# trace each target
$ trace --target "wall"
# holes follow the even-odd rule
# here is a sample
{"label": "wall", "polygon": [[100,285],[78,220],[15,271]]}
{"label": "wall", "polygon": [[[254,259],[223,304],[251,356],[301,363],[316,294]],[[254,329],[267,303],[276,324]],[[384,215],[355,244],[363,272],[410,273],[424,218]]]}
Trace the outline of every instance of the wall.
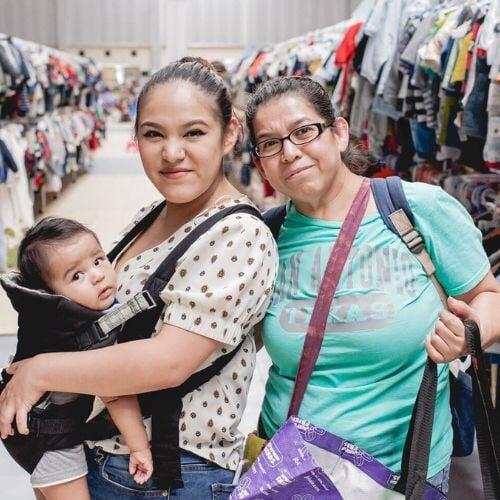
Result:
{"label": "wall", "polygon": [[[138,65],[156,68],[170,60],[186,54],[214,57],[233,57],[249,46],[257,47],[282,41],[309,31],[333,24],[347,18],[360,0],[0,0],[0,31],[67,50],[76,51],[82,48],[89,51],[93,50],[97,59],[107,64],[116,62],[129,65],[130,50],[134,48],[149,49],[149,57],[142,54]],[[103,55],[106,48],[117,48],[112,59]]]}
{"label": "wall", "polygon": [[57,3],[53,0],[0,0],[0,32],[17,36],[22,38],[57,47],[58,45],[57,21],[58,17],[57,8]]}
{"label": "wall", "polygon": [[83,49],[74,47],[68,48],[66,51],[94,59],[100,61],[103,66],[113,66],[117,64],[127,67],[136,67],[141,71],[148,71],[151,65],[151,51],[150,47],[125,46],[121,47],[114,46],[112,47],[100,47],[88,46]]}

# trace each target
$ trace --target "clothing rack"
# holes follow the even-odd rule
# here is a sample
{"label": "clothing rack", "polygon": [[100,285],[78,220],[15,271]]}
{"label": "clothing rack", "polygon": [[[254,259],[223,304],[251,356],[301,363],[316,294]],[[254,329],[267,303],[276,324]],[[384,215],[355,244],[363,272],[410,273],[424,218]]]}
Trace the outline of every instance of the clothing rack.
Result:
{"label": "clothing rack", "polygon": [[35,42],[23,39],[16,37],[3,34],[0,33],[0,40],[12,40],[16,44],[22,47],[27,48],[38,49],[39,47],[43,47],[50,54],[58,57],[65,60],[84,65],[90,62],[89,58],[84,57],[79,55],[61,51],[57,49],[52,47],[39,44]]}
{"label": "clothing rack", "polygon": [[[370,175],[382,176],[398,174],[404,178],[411,178],[416,166],[429,168],[429,183],[462,173],[478,172],[496,175],[500,172],[500,149],[494,131],[499,127],[500,77],[500,58],[496,49],[500,44],[500,34],[494,29],[500,22],[500,9],[494,9],[490,0],[462,2],[456,0],[436,3],[414,2],[410,0],[366,0],[349,20],[246,54],[233,68],[230,80],[237,95],[252,92],[257,85],[278,75],[308,76],[321,83],[329,90],[334,110],[349,121],[351,136],[381,161],[370,171]],[[488,75],[489,95],[487,100],[483,82],[481,98],[470,100],[471,92],[479,92],[475,84],[486,76],[481,65],[487,63],[490,70]],[[377,50],[386,50],[385,60],[372,69],[369,65],[380,58]],[[245,167],[242,171],[247,182],[249,176]],[[430,49],[436,46],[438,51],[433,54]],[[482,107],[475,110],[475,102]],[[382,39],[387,32],[389,39]]]}
{"label": "clothing rack", "polygon": [[363,0],[356,8],[349,19],[335,24],[336,25],[329,26],[311,31],[307,33],[289,39],[271,46],[271,50],[278,51],[285,47],[292,47],[296,46],[307,45],[314,41],[321,43],[322,42],[330,42],[333,34],[345,33],[348,27],[358,20],[363,20],[373,4],[375,0]]}
{"label": "clothing rack", "polygon": [[58,193],[66,182],[75,181],[79,173],[84,172],[90,167],[92,151],[99,147],[99,138],[105,127],[104,116],[97,97],[103,86],[100,69],[92,60],[18,38],[0,34],[0,86],[3,91],[0,98],[0,155],[6,155],[7,163],[0,157],[0,217],[0,271],[7,271],[7,265],[14,265],[17,247],[24,233],[34,223],[35,211],[45,212],[49,193]]}

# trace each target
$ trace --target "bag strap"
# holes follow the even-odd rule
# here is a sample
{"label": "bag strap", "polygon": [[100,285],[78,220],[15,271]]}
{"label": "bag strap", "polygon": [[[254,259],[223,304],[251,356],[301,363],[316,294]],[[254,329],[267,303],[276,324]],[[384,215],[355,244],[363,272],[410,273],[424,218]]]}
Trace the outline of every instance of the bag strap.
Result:
{"label": "bag strap", "polygon": [[446,305],[447,295],[435,275],[435,267],[426,249],[424,241],[422,236],[414,226],[414,217],[405,195],[401,180],[398,176],[393,176],[385,179],[371,179],[371,187],[378,210],[386,226],[399,236],[408,248],[415,256],[418,259],[439,295],[444,305]]}
{"label": "bag strap", "polygon": [[[486,371],[478,325],[472,321],[465,321],[464,325],[468,348],[468,352],[471,356],[471,376],[473,387],[473,405],[479,456],[485,499],[492,500],[500,498],[500,430],[496,421],[487,380]],[[437,365],[428,357],[414,407],[403,452],[401,477],[394,490],[404,492],[406,499],[419,500],[424,499],[432,433],[437,383]]]}
{"label": "bag strap", "polygon": [[[420,499],[424,496],[432,435],[435,403],[437,388],[437,366],[431,359],[427,358],[421,383],[413,409],[403,451],[401,470],[401,476],[395,489],[405,494],[406,499]],[[436,289],[443,303],[446,304],[446,295],[443,289],[435,277],[435,268],[425,247],[424,240],[414,225],[414,216],[406,198],[400,178],[395,176],[381,179],[371,179],[371,187],[378,210],[386,226],[398,236],[419,261]]]}
{"label": "bag strap", "polygon": [[428,357],[426,363],[422,380],[413,409],[403,451],[400,478],[394,489],[405,494],[405,499],[418,500],[423,500],[425,491],[432,434],[437,386],[437,364]]}
{"label": "bag strap", "polygon": [[[471,356],[471,376],[473,387],[473,405],[479,456],[485,499],[492,500],[500,498],[500,430],[496,421],[487,380],[486,371],[478,325],[472,321],[467,320],[464,322],[468,351]],[[405,493],[405,499],[418,500],[423,499],[425,491],[431,440],[436,391],[437,375],[436,364],[428,357],[422,382],[413,411],[403,453],[402,464],[402,473],[395,490]]]}
{"label": "bag strap", "polygon": [[[408,248],[419,261],[438,293],[442,301],[446,305],[447,296],[435,275],[435,268],[425,246],[423,238],[414,226],[414,216],[405,195],[401,179],[395,175],[387,178],[377,178],[371,179],[371,189],[379,212],[384,222],[389,229],[399,236]],[[266,211],[263,216],[265,222],[271,231],[276,240],[286,215],[286,206],[282,205]]]}
{"label": "bag strap", "polygon": [[467,320],[465,322],[468,351],[471,356],[471,375],[473,386],[473,398],[474,416],[477,432],[477,442],[485,499],[496,499],[500,498],[500,427],[495,415],[486,374],[486,367],[481,342],[479,327],[475,322]]}
{"label": "bag strap", "polygon": [[363,179],[361,186],[342,225],[339,235],[332,249],[320,287],[306,335],[289,409],[288,417],[298,414],[310,377],[320,352],[327,320],[335,292],[360,224],[366,210],[370,193],[370,183],[368,179]]}

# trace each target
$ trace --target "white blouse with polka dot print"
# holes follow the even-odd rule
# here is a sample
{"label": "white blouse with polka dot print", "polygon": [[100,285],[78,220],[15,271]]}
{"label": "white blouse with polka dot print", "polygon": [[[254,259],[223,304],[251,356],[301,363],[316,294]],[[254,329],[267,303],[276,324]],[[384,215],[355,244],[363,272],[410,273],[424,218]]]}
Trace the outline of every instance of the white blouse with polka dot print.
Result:
{"label": "white blouse with polka dot print", "polygon": [[[161,294],[165,308],[153,335],[157,334],[164,322],[219,341],[220,345],[199,369],[208,366],[216,359],[235,348],[243,341],[241,349],[221,372],[199,388],[184,397],[180,423],[180,447],[209,460],[224,468],[235,470],[241,458],[245,436],[237,429],[245,407],[250,383],[255,366],[256,352],[253,334],[248,335],[254,325],[262,319],[269,304],[278,262],[276,246],[273,237],[265,224],[253,215],[239,213],[228,216],[216,224],[193,244],[179,261],[175,273]],[[193,228],[215,213],[229,206],[241,203],[252,204],[243,194],[240,199],[225,200],[223,204],[208,209],[180,228],[165,242],[130,259],[119,273],[117,297],[121,302],[140,291],[148,278],[171,251]],[[129,453],[120,435],[111,439],[87,444],[100,446],[107,452],[117,454]],[[132,224],[123,231],[122,236],[148,212],[156,206],[157,202],[146,209],[142,209]],[[146,428],[150,436],[150,419],[145,419]]]}

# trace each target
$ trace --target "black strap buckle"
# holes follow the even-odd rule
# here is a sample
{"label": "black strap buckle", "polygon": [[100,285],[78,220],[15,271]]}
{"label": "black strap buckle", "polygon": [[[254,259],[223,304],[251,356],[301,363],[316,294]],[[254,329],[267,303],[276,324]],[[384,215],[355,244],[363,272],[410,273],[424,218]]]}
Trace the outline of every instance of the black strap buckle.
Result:
{"label": "black strap buckle", "polygon": [[27,426],[29,431],[29,435],[31,435],[37,438],[39,437],[40,433],[40,418],[32,416],[32,412],[29,412],[27,418]]}
{"label": "black strap buckle", "polygon": [[141,292],[141,293],[143,297],[146,301],[148,304],[148,309],[150,309],[156,306],[157,305],[155,301],[152,296],[148,290],[145,290]]}
{"label": "black strap buckle", "polygon": [[97,322],[93,322],[90,329],[95,340],[98,341],[103,341],[108,339],[109,337],[109,333],[105,333]]}
{"label": "black strap buckle", "polygon": [[0,393],[1,395],[3,391],[7,385],[7,383],[9,380],[11,376],[5,371],[5,369],[4,367],[0,376]]}

